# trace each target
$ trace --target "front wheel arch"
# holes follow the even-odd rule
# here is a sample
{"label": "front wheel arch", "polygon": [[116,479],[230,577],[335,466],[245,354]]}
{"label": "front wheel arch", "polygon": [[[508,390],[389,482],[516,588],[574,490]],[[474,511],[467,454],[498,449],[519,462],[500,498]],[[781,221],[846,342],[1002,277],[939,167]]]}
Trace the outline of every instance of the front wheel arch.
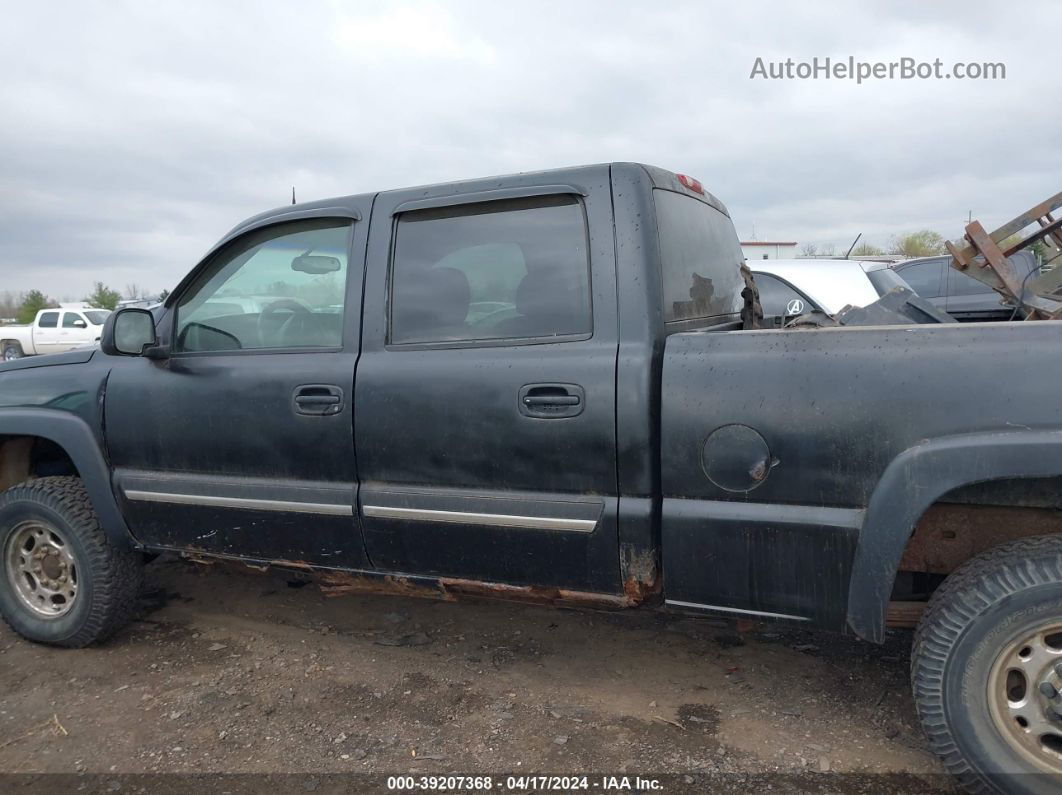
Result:
{"label": "front wheel arch", "polygon": [[111,486],[110,470],[98,440],[87,423],[76,415],[52,409],[37,409],[27,408],[0,410],[0,436],[21,437],[38,437],[52,442],[64,451],[72,462],[110,543],[120,549],[140,548],[129,530]]}

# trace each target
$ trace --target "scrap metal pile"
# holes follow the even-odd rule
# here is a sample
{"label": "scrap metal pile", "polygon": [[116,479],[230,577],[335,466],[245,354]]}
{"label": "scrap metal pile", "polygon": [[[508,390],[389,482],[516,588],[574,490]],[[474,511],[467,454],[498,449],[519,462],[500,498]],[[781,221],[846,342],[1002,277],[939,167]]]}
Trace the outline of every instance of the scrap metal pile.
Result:
{"label": "scrap metal pile", "polygon": [[[1033,271],[1023,279],[1009,258],[1015,253],[1042,241],[1046,254],[1043,262],[1050,263],[1062,253],[1062,219],[1052,216],[1062,205],[1062,193],[1058,193],[990,233],[986,232],[980,222],[973,221],[965,227],[965,239],[969,245],[960,249],[948,241],[947,248],[952,257],[951,266],[999,292],[1006,302],[1023,312],[1026,320],[1062,319],[1062,267],[1054,267],[1042,272]],[[1025,232],[1030,227],[1036,227],[1030,232]]]}

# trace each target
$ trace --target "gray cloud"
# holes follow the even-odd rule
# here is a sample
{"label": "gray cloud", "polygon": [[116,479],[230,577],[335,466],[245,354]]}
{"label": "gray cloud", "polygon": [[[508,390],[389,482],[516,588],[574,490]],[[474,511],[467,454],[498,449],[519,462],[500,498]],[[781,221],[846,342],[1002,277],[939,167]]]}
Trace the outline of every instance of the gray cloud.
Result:
{"label": "gray cloud", "polygon": [[[215,240],[243,217],[284,202],[293,183],[301,200],[451,179],[616,159],[645,161],[695,175],[727,203],[741,235],[843,243],[859,233],[882,244],[899,231],[928,227],[957,237],[968,209],[991,226],[1062,187],[1062,108],[1048,96],[1054,64],[1047,40],[1023,32],[1058,28],[1062,10],[1047,0],[977,8],[964,3],[789,4],[672,2],[654,7],[631,3],[311,3],[31,4],[7,8],[0,38],[0,163],[0,289],[40,288],[55,296],[81,297],[98,277],[118,287],[133,281],[156,288],[171,287]],[[1008,69],[1005,81],[750,81],[753,59],[861,58],[883,60],[1003,61]]]}

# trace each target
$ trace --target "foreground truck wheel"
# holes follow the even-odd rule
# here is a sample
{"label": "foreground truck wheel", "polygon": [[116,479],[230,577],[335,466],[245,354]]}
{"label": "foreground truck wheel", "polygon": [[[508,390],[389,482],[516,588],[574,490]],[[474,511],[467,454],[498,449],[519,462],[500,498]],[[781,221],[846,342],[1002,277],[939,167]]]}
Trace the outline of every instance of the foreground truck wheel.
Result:
{"label": "foreground truck wheel", "polygon": [[916,634],[912,657],[912,676],[916,706],[933,749],[970,792],[1058,793],[1062,786],[1062,536],[1044,536],[1004,544],[973,559],[950,576],[934,595]]}
{"label": "foreground truck wheel", "polygon": [[59,646],[81,647],[106,638],[126,623],[133,611],[141,582],[142,560],[136,552],[115,549],[107,540],[78,477],[46,477],[15,486],[0,495],[0,548],[3,558],[3,575],[0,579],[0,614],[15,631],[30,640]]}

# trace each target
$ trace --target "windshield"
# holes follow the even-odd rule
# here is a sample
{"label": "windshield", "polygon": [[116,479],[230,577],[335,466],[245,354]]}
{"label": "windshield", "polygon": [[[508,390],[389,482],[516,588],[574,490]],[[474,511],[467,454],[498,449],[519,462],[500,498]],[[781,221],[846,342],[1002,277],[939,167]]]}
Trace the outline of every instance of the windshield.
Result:
{"label": "windshield", "polygon": [[110,311],[102,310],[88,310],[83,312],[84,315],[91,324],[98,326],[103,325],[107,318],[111,313]]}

